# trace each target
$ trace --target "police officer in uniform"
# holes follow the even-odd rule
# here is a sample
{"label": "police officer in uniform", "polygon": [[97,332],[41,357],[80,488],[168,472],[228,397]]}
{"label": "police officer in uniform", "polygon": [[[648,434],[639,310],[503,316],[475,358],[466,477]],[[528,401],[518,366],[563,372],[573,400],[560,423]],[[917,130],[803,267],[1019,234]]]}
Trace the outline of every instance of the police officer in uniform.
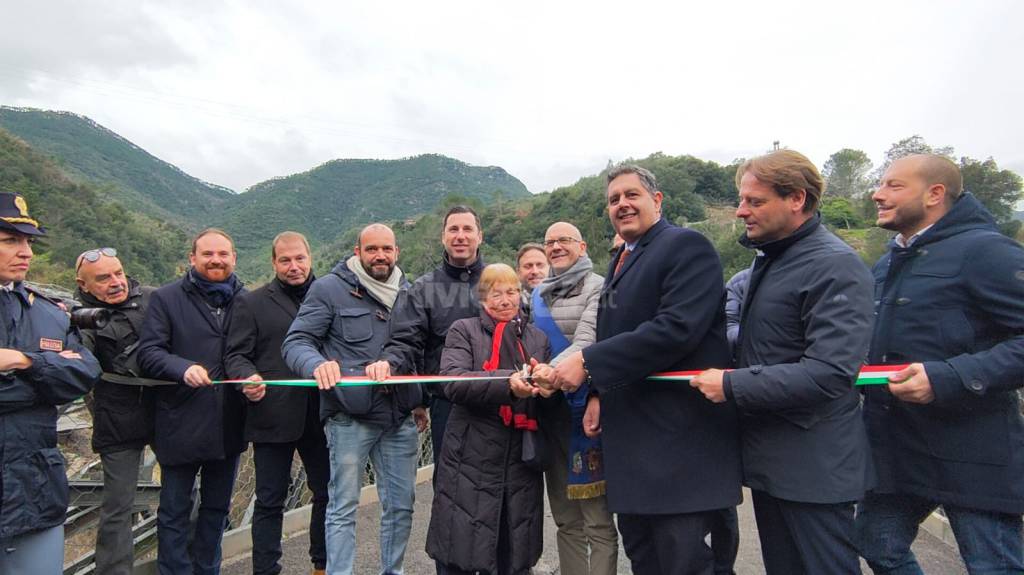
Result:
{"label": "police officer in uniform", "polygon": [[57,446],[57,406],[75,400],[88,392],[100,376],[100,366],[92,354],[82,346],[64,311],[53,302],[28,288],[23,283],[33,256],[32,245],[35,238],[45,234],[45,230],[30,216],[24,197],[0,191],[0,343],[0,572],[7,575],[30,574],[61,574],[63,558],[63,529],[69,496],[64,460]]}

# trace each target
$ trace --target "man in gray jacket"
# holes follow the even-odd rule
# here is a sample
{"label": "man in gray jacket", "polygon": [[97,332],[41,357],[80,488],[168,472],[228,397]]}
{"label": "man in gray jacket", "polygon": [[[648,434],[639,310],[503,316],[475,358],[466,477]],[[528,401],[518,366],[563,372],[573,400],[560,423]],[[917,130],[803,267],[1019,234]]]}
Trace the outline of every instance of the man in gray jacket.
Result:
{"label": "man in gray jacket", "polygon": [[727,373],[713,368],[702,373],[690,383],[714,403],[733,401],[740,411],[744,483],[750,487],[767,574],[861,574],[858,555],[853,543],[854,504],[873,483],[865,428],[860,413],[859,393],[853,387],[870,341],[873,312],[871,275],[857,254],[822,225],[816,209],[825,185],[817,169],[806,157],[792,150],[781,150],[744,162],[736,172],[740,201],[736,216],[743,219],[747,230],[740,243],[757,251],[741,313],[739,337],[734,353],[737,369]]}
{"label": "man in gray jacket", "polygon": [[[582,418],[586,405],[587,389],[565,394],[567,400],[558,404],[554,425],[548,434],[551,458],[545,473],[549,501],[558,530],[557,538],[560,572],[567,575],[615,574],[617,566],[617,533],[612,516],[607,507],[600,438],[589,439],[583,433]],[[587,245],[578,229],[567,222],[558,222],[547,228],[543,247],[553,273],[533,289],[530,306],[533,323],[548,335],[554,357],[552,367],[569,355],[593,343],[596,337],[596,317],[604,278],[592,272],[593,265],[586,253]]]}

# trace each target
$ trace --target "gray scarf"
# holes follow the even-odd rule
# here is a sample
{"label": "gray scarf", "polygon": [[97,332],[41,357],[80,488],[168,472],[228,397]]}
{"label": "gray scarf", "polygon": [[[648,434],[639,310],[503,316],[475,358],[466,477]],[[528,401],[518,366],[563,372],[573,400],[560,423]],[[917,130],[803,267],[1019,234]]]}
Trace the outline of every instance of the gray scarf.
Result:
{"label": "gray scarf", "polygon": [[383,304],[390,311],[393,307],[400,289],[403,273],[397,265],[393,269],[389,278],[384,282],[377,280],[369,275],[363,267],[358,256],[353,255],[346,262],[348,269],[355,273],[361,284],[366,290]]}
{"label": "gray scarf", "polygon": [[544,279],[542,283],[535,288],[546,302],[550,303],[552,300],[561,296],[569,291],[592,272],[593,267],[593,263],[586,255],[582,255],[570,268],[558,274]]}

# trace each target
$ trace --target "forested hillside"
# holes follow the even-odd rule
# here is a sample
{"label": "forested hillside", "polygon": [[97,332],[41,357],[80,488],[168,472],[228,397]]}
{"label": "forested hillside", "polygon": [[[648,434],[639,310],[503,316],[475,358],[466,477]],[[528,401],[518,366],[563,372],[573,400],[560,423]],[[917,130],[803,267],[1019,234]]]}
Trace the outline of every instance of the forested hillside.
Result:
{"label": "forested hillside", "polygon": [[69,288],[74,286],[74,261],[80,252],[89,248],[113,246],[131,267],[131,273],[143,283],[156,284],[168,281],[185,268],[188,237],[179,227],[128,209],[121,204],[102,198],[95,186],[74,181],[50,160],[4,130],[0,129],[0,190],[18,192],[26,198],[31,215],[42,222],[49,232],[48,237],[38,242],[34,248],[37,256],[32,265],[29,280],[45,283],[55,283]]}

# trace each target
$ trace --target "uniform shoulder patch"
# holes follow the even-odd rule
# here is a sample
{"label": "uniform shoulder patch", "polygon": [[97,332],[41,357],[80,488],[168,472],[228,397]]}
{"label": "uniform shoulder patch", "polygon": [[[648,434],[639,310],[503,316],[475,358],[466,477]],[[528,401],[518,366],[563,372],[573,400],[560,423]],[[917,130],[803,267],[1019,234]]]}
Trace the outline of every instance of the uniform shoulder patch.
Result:
{"label": "uniform shoulder patch", "polygon": [[40,338],[39,346],[40,350],[45,351],[50,351],[59,352],[63,351],[63,342],[58,339],[44,338]]}

